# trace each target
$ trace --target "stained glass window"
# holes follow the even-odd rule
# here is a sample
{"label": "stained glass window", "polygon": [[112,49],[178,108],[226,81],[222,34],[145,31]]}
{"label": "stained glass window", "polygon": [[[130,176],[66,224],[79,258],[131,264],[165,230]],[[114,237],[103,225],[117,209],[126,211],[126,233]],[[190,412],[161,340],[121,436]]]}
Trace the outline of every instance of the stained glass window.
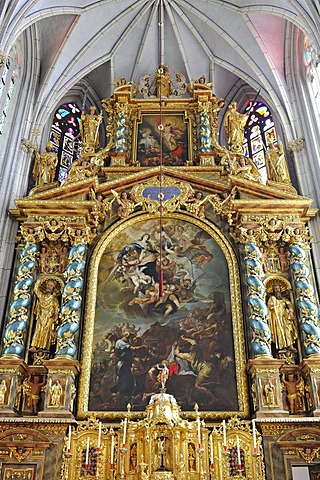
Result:
{"label": "stained glass window", "polygon": [[79,128],[81,112],[76,103],[67,103],[60,106],[56,111],[53,120],[50,137],[50,140],[53,144],[58,156],[58,181],[62,183],[67,176],[71,165],[75,158],[79,157],[79,147],[80,143],[79,134]]}
{"label": "stained glass window", "polygon": [[245,110],[248,115],[248,119],[245,128],[245,137],[246,141],[244,147],[245,155],[250,157],[254,162],[260,173],[264,182],[267,182],[267,174],[265,158],[266,149],[270,143],[277,144],[277,140],[275,128],[271,113],[268,106],[261,102],[250,100]]}

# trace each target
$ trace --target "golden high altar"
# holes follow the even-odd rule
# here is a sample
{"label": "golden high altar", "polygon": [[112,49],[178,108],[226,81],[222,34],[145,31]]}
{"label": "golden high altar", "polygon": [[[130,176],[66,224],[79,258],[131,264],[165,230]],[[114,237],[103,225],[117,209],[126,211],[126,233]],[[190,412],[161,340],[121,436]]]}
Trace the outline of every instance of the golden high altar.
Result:
{"label": "golden high altar", "polygon": [[260,479],[265,478],[262,451],[261,437],[253,421],[252,430],[248,423],[235,417],[219,426],[207,428],[200,418],[197,403],[195,407],[195,420],[182,419],[180,408],[172,395],[165,393],[165,388],[161,388],[161,393],[152,395],[144,419],[136,421],[130,421],[130,406],[121,426],[116,432],[113,427],[107,428],[93,418],[82,423],[79,430],[73,433],[70,427],[64,451],[63,478],[102,478],[171,480],[189,478],[195,480],[230,478],[243,478]]}
{"label": "golden high altar", "polygon": [[298,195],[290,180],[283,151],[275,140],[267,149],[264,169],[260,169],[243,151],[244,118],[233,102],[228,108],[224,120],[228,147],[219,144],[218,132],[223,99],[216,97],[203,77],[191,85],[180,84],[173,92],[169,67],[160,66],[152,89],[121,79],[111,97],[101,101],[107,119],[105,142],[100,133],[103,115],[92,108],[81,116],[82,149],[63,180],[56,181],[57,157],[51,144],[41,154],[29,140],[23,140],[23,147],[34,154],[34,185],[27,196],[16,200],[16,208],[9,213],[20,222],[12,285],[0,361],[0,459],[3,479],[94,479],[191,480],[284,478],[295,461],[317,465],[320,440],[318,428],[320,371],[320,333],[307,223],[316,213],[309,199]]}

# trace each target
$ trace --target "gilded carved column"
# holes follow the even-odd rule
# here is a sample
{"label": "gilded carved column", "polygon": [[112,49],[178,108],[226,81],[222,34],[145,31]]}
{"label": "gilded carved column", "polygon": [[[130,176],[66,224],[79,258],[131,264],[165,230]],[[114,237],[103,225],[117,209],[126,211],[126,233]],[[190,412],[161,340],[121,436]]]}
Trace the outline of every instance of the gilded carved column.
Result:
{"label": "gilded carved column", "polygon": [[10,415],[20,407],[17,403],[19,397],[18,392],[23,380],[27,373],[27,366],[23,359],[25,348],[25,343],[26,333],[29,322],[29,312],[32,299],[32,290],[34,283],[34,274],[37,264],[38,245],[27,241],[21,253],[13,294],[13,299],[10,305],[8,317],[3,336],[3,350],[0,362],[0,381],[1,389],[0,410],[3,415],[7,414]]}
{"label": "gilded carved column", "polygon": [[[60,316],[62,322],[57,331],[57,339],[56,358],[62,356],[70,358],[74,358],[77,351],[75,340],[75,335],[79,328],[80,315],[82,302],[83,276],[85,269],[86,246],[83,242],[75,245],[70,249],[68,261],[68,266],[65,273],[66,280],[62,296],[62,304]],[[82,241],[81,237],[79,240]]]}
{"label": "gilded carved column", "polygon": [[313,285],[313,279],[311,274],[310,267],[307,229],[303,228],[290,232],[291,236],[289,248],[290,255],[289,257],[293,280],[299,324],[302,336],[303,344],[307,358],[302,361],[301,366],[301,370],[304,375],[307,409],[314,416],[320,416],[320,330],[318,323],[319,310],[315,296],[315,288]]}
{"label": "gilded carved column", "polygon": [[[245,244],[245,259],[246,283],[249,289],[248,301],[251,311],[249,318],[251,327],[254,331],[253,344],[253,353],[256,357],[248,362],[248,370],[252,379],[252,393],[257,417],[281,413],[283,403],[280,394],[279,374],[294,373],[294,381],[298,381],[299,372],[303,372],[306,385],[306,410],[316,415],[320,413],[320,406],[318,390],[320,383],[320,372],[316,363],[320,356],[320,329],[318,325],[318,317],[319,311],[315,296],[308,251],[309,240],[308,231],[297,219],[288,218],[290,225],[285,217],[265,218],[256,216],[254,220],[258,223],[253,230],[238,226],[232,235],[239,242]],[[261,337],[261,320],[270,321],[274,353],[280,359],[268,358],[265,351],[257,349],[257,336]],[[295,325],[295,310],[289,296],[290,288],[290,271],[301,340],[304,348],[301,354],[308,357],[302,362],[300,370],[296,365],[300,348],[298,331]],[[281,307],[285,306],[284,310],[277,310],[277,316],[281,311],[281,319],[267,311],[275,305]],[[255,322],[255,313],[258,313],[258,322]],[[291,263],[289,272],[288,266],[287,257]],[[269,295],[269,301],[265,303]],[[300,413],[299,409],[294,413]],[[305,411],[302,407],[301,412]]]}
{"label": "gilded carved column", "polygon": [[74,399],[76,390],[75,383],[76,376],[79,374],[80,368],[79,362],[75,359],[77,351],[75,336],[79,329],[82,303],[83,277],[85,270],[87,246],[86,245],[88,238],[85,232],[79,229],[73,231],[69,228],[69,235],[70,239],[74,245],[70,250],[68,260],[68,265],[64,274],[66,278],[65,284],[62,295],[62,303],[60,315],[61,323],[57,330],[57,344],[55,358],[44,362],[48,372],[46,390],[44,409],[39,415],[45,417],[55,416],[64,417],[72,417]]}
{"label": "gilded carved column", "polygon": [[29,309],[32,299],[32,288],[34,284],[34,273],[37,265],[38,245],[27,242],[22,251],[15,284],[13,292],[13,299],[9,308],[9,313],[3,337],[4,346],[3,351],[4,356],[22,357],[25,350],[25,335],[29,320]]}
{"label": "gilded carved column", "polygon": [[308,254],[306,250],[303,242],[298,242],[300,233],[297,231],[292,240],[297,242],[293,243],[289,246],[290,258],[290,263],[293,279],[293,284],[295,292],[299,323],[302,334],[304,348],[307,356],[316,355],[320,355],[320,330],[318,323],[319,310],[315,299],[313,282],[309,266]]}
{"label": "gilded carved column", "polygon": [[119,153],[126,152],[128,148],[127,141],[127,126],[126,124],[127,110],[126,106],[121,104],[116,105],[117,111],[116,119],[115,140],[115,152]]}
{"label": "gilded carved column", "polygon": [[[111,136],[114,140],[114,147],[110,155],[110,166],[125,166],[128,156],[128,137],[129,127],[127,122],[128,120],[128,105],[122,101],[118,101],[114,107],[114,112],[109,116],[109,120],[108,124],[107,131],[113,132]],[[106,108],[106,104],[102,103],[103,104]]]}
{"label": "gilded carved column", "polygon": [[271,335],[268,320],[268,309],[265,300],[265,287],[262,281],[263,270],[261,260],[261,252],[256,242],[253,232],[249,230],[245,233],[243,228],[240,236],[231,232],[234,239],[244,245],[245,282],[247,286],[248,295],[247,304],[249,312],[249,321],[252,337],[251,344],[253,357],[262,356],[266,356],[271,357]]}
{"label": "gilded carved column", "polygon": [[245,270],[245,282],[247,286],[247,303],[249,315],[249,321],[251,332],[252,358],[248,361],[247,370],[251,378],[251,391],[253,402],[254,411],[257,418],[262,417],[267,417],[282,416],[286,414],[283,407],[281,385],[280,381],[279,370],[283,364],[283,360],[273,358],[271,348],[271,332],[269,324],[269,313],[266,301],[266,288],[264,282],[265,272],[263,266],[264,257],[259,246],[267,231],[264,232],[260,229],[247,229],[240,225],[235,228],[231,228],[230,234],[236,241],[244,245],[243,249],[244,253],[243,261]]}
{"label": "gilded carved column", "polygon": [[205,104],[210,102],[205,102],[201,104],[200,119],[200,124],[199,128],[200,136],[200,152],[202,153],[206,153],[211,152],[211,145],[212,143],[211,138],[211,134],[210,121],[208,113],[208,105]]}

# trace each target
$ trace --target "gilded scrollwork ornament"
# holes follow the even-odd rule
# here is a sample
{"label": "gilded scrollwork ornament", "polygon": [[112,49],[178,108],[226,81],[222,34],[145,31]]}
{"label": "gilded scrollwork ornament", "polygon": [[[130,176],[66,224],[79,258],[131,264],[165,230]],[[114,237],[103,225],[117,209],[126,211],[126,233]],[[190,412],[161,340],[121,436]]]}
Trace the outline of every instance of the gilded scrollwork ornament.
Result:
{"label": "gilded scrollwork ornament", "polygon": [[250,158],[238,153],[239,154],[229,152],[229,154],[223,157],[223,164],[226,168],[227,172],[234,176],[242,178],[246,180],[262,183],[262,178],[257,168],[254,163]]}
{"label": "gilded scrollwork ornament", "polygon": [[315,458],[319,456],[320,447],[316,448],[311,448],[313,447],[305,446],[307,447],[299,448],[298,447],[298,452],[302,458],[306,461],[307,464],[311,464],[314,460]]}
{"label": "gilded scrollwork ornament", "polygon": [[25,152],[29,154],[30,154],[37,150],[37,145],[33,142],[30,140],[26,138],[22,138],[21,141],[21,149]]}
{"label": "gilded scrollwork ornament", "polygon": [[20,234],[17,239],[20,239],[21,242],[25,244],[26,243],[31,243],[36,244],[41,241],[44,240],[45,236],[42,226],[33,227],[22,224],[20,228]]}
{"label": "gilded scrollwork ornament", "polygon": [[80,225],[76,227],[69,227],[67,228],[68,234],[68,238],[72,246],[87,244],[91,243],[92,241],[95,237],[97,233],[96,227],[91,227],[88,225]]}
{"label": "gilded scrollwork ornament", "polygon": [[134,194],[126,191],[122,191],[120,194],[114,190],[111,190],[112,194],[113,194],[114,200],[118,206],[117,213],[120,218],[125,218],[132,214],[138,206],[142,204],[142,202],[136,202],[133,200],[134,196]]}
{"label": "gilded scrollwork ornament", "polygon": [[68,175],[64,181],[62,185],[67,185],[73,182],[77,182],[82,181],[88,178],[91,178],[97,175],[101,168],[101,162],[98,154],[93,154],[90,156],[83,156],[75,160],[72,164],[68,173]]}
{"label": "gilded scrollwork ornament", "polygon": [[68,240],[67,231],[67,222],[58,217],[56,218],[52,218],[48,220],[45,220],[42,225],[42,229],[44,236],[44,238],[46,238],[51,241],[56,241],[59,239],[65,242],[69,241]]}

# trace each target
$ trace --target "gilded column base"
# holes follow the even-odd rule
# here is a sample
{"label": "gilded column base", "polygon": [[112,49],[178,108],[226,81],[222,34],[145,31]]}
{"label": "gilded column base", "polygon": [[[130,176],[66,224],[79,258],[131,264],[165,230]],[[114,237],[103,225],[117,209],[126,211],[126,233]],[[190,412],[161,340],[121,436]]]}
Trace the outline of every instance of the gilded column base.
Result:
{"label": "gilded column base", "polygon": [[154,472],[151,476],[151,480],[174,480],[174,476],[172,472],[164,472],[156,471],[158,472]]}
{"label": "gilded column base", "polygon": [[199,156],[200,162],[200,166],[214,166],[216,165],[215,161],[215,157],[214,153],[210,152],[206,153],[201,153]]}
{"label": "gilded column base", "polygon": [[120,166],[126,166],[127,162],[127,158],[128,156],[127,152],[114,152],[110,153],[110,160],[111,158],[110,165],[111,167]]}
{"label": "gilded column base", "polygon": [[80,366],[79,362],[74,360],[61,358],[54,358],[54,359],[46,361],[44,363],[48,371],[44,407],[42,411],[37,414],[41,417],[50,417],[73,418],[73,404],[76,392],[75,383],[75,379],[80,371]]}
{"label": "gilded column base", "polygon": [[277,417],[282,417],[290,414],[287,411],[283,409],[282,392],[280,381],[280,369],[283,365],[283,360],[278,360],[270,356],[261,357],[263,356],[248,360],[247,370],[252,380],[251,392],[253,401],[256,418]]}
{"label": "gilded column base", "polygon": [[16,414],[20,406],[22,391],[22,383],[28,372],[28,367],[22,359],[8,355],[1,357],[0,362],[0,410],[1,416],[11,416]]}
{"label": "gilded column base", "polygon": [[308,411],[315,417],[320,417],[320,356],[316,355],[313,355],[309,358],[305,359],[301,362],[300,367],[301,371],[305,378],[305,392],[307,407]]}

